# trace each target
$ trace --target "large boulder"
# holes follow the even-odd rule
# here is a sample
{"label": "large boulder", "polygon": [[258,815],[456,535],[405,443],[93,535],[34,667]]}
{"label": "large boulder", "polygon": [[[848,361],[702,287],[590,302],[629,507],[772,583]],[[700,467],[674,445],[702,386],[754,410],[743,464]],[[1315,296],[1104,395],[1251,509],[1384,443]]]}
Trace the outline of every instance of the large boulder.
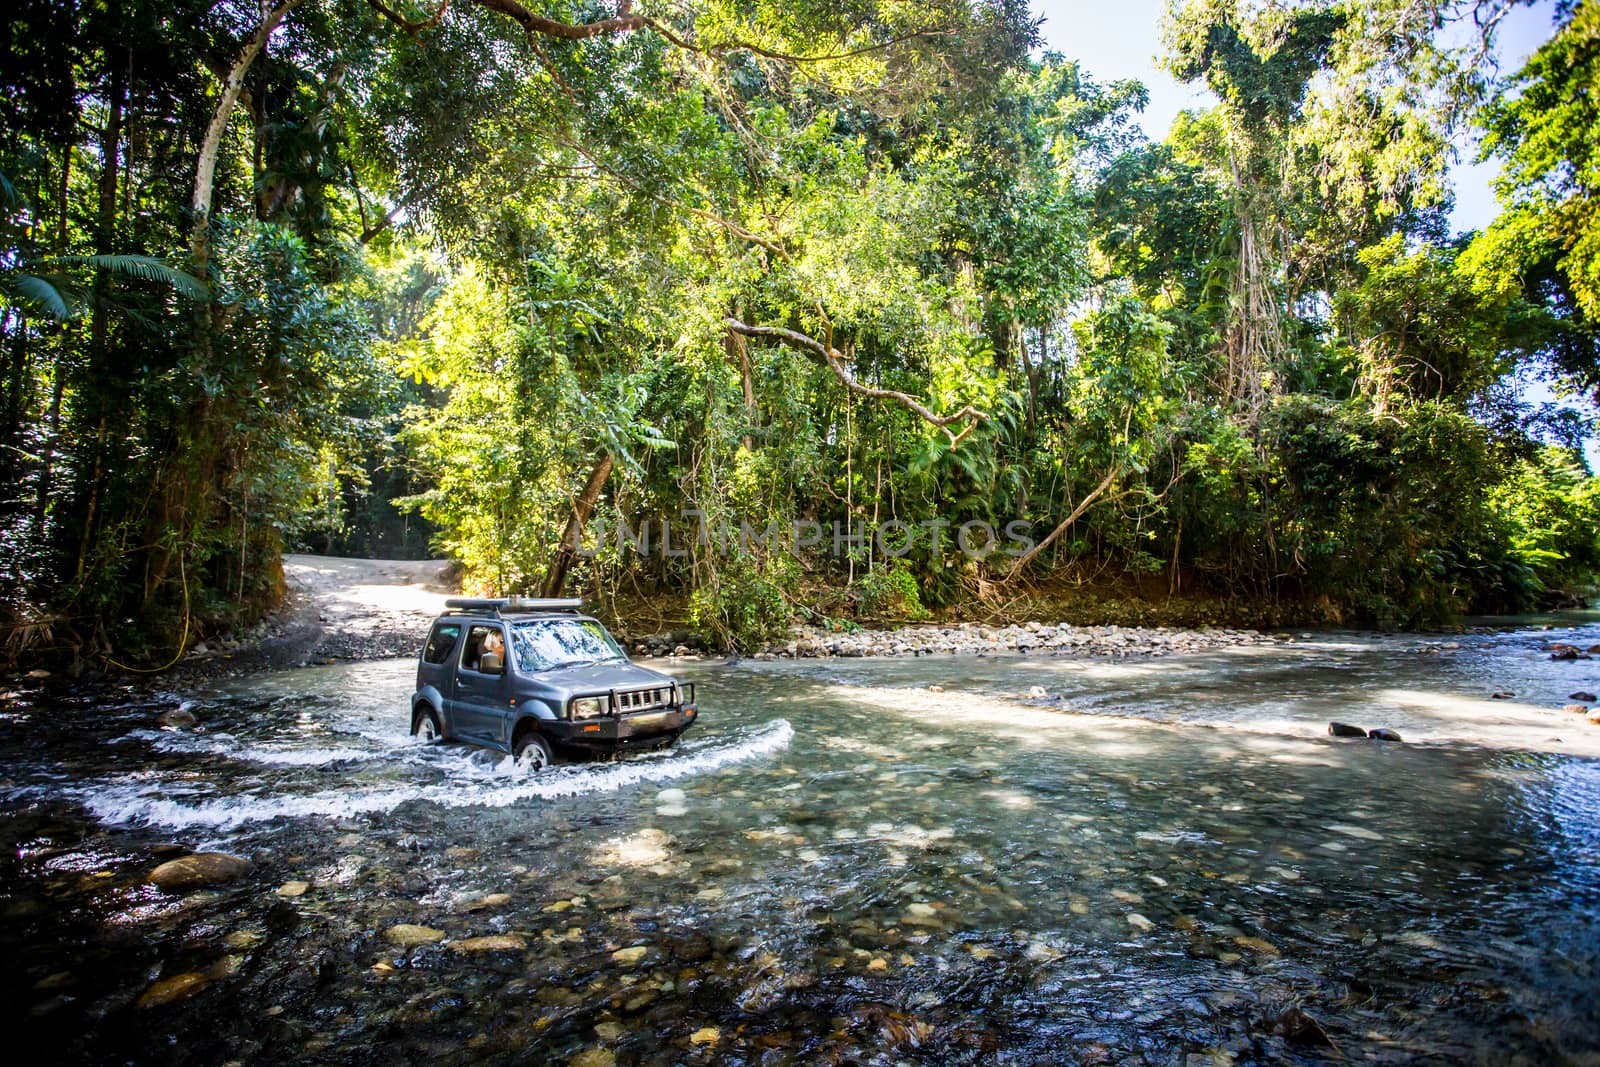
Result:
{"label": "large boulder", "polygon": [[1364,738],[1368,736],[1368,732],[1360,727],[1334,721],[1329,723],[1328,732],[1333,737],[1353,737]]}
{"label": "large boulder", "polygon": [[147,878],[150,883],[167,892],[179,892],[233,881],[251,872],[254,866],[248,859],[219,852],[194,853],[159,865]]}
{"label": "large boulder", "polygon": [[1370,739],[1384,741],[1395,742],[1399,742],[1403,740],[1400,734],[1391,729],[1385,728],[1380,728],[1367,731],[1367,735]]}

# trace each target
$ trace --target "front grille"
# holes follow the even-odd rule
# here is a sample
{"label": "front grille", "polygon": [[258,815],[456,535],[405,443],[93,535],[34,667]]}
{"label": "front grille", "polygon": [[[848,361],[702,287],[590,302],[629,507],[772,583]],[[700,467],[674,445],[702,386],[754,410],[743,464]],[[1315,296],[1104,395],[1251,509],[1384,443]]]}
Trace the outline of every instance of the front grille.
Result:
{"label": "front grille", "polygon": [[672,700],[672,688],[668,686],[659,688],[614,692],[614,713],[621,715],[671,706]]}

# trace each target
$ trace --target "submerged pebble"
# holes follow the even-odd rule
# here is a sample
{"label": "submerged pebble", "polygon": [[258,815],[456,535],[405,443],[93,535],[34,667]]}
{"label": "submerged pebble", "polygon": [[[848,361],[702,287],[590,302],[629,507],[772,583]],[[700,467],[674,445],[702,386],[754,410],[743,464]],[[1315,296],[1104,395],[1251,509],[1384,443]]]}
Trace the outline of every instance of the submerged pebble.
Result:
{"label": "submerged pebble", "polygon": [[422,925],[401,923],[392,926],[384,933],[388,941],[402,947],[413,947],[442,941],[445,936],[444,931]]}

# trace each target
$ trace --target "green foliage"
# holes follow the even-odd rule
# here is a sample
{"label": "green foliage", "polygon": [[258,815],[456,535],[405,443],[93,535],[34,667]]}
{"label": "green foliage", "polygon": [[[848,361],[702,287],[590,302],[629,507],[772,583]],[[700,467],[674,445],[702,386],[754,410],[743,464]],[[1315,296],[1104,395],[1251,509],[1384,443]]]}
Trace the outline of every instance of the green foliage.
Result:
{"label": "green foliage", "polygon": [[862,578],[856,586],[860,611],[863,615],[880,619],[907,622],[924,621],[932,616],[921,602],[919,588],[912,569],[896,561],[874,570]]}
{"label": "green foliage", "polygon": [[1445,622],[1470,609],[1505,610],[1526,606],[1531,590],[1527,573],[1511,564],[1509,531],[1487,502],[1499,478],[1484,428],[1466,414],[1434,401],[1412,403],[1381,414],[1358,402],[1337,405],[1307,397],[1286,397],[1273,409],[1265,432],[1278,464],[1274,512],[1279,555],[1296,561],[1304,590],[1352,620],[1388,627],[1407,627]]}
{"label": "green foliage", "polygon": [[1600,189],[1600,148],[1595,135],[1600,126],[1600,2],[1580,0],[1552,40],[1536,51],[1484,117],[1484,154],[1502,156],[1506,166],[1498,185],[1508,210],[1490,231],[1503,250],[1519,254],[1505,267],[1527,266],[1533,256],[1553,255],[1572,290],[1579,308],[1590,318],[1600,317],[1600,223],[1591,206]]}
{"label": "green foliage", "polygon": [[784,637],[788,631],[791,613],[786,593],[796,579],[792,562],[774,559],[763,563],[740,560],[719,569],[714,580],[695,589],[689,604],[689,621],[694,628],[717,645],[743,651],[759,651]]}
{"label": "green foliage", "polygon": [[1539,592],[1546,598],[1587,594],[1600,580],[1600,486],[1572,451],[1551,445],[1520,461],[1490,496],[1490,506],[1511,531],[1514,556],[1533,573]]}
{"label": "green foliage", "polygon": [[1569,7],[1567,19],[1552,39],[1538,50],[1480,116],[1484,156],[1498,156],[1504,167],[1496,188],[1504,210],[1474,242],[1466,258],[1483,285],[1522,294],[1550,311],[1558,330],[1552,344],[1555,365],[1568,380],[1600,396],[1600,266],[1600,224],[1593,207],[1600,188],[1600,3],[1586,0]]}
{"label": "green foliage", "polygon": [[[461,0],[409,32],[368,4],[306,0],[251,65],[220,145],[207,230],[190,230],[196,158],[217,99],[216,75],[194,55],[232,56],[258,13],[241,5],[140,0],[76,9],[23,0],[0,72],[0,464],[13,491],[0,504],[4,606],[21,617],[57,612],[80,653],[136,645],[163,661],[180,633],[236,626],[272,602],[280,548],[451,554],[475,589],[533,593],[555,574],[586,595],[684,601],[708,638],[751,650],[811,609],[905,621],[960,608],[1013,567],[1009,555],[964,560],[952,532],[964,522],[1031,521],[1036,536],[1079,514],[1032,571],[1203,591],[1266,613],[1410,626],[1586,587],[1595,570],[1593,481],[1571,455],[1539,446],[1584,432],[1510,398],[1510,380],[1553,368],[1565,388],[1600,384],[1593,305],[1595,3],[1567,6],[1560,32],[1480,115],[1488,149],[1506,161],[1502,219],[1470,243],[1447,233],[1447,145],[1489,88],[1452,0],[1265,3],[1207,0],[1177,6],[1167,27],[1170,69],[1217,92],[1219,106],[1180,116],[1164,141],[1144,142],[1132,122],[1148,95],[1136,82],[1099,83],[1066,56],[1029,59],[1038,24],[1019,4],[986,0],[845,6],[692,0],[661,26],[572,38],[527,33],[494,4]],[[889,521],[919,531],[903,561],[860,543],[832,552],[831,530]],[[816,522],[820,544],[728,554],[726,534]],[[575,518],[611,531],[594,553],[571,557],[561,540]],[[615,534],[651,526],[657,540],[648,555],[618,547]],[[582,20],[589,8],[556,5],[546,15]],[[659,551],[665,521],[683,554]]]}

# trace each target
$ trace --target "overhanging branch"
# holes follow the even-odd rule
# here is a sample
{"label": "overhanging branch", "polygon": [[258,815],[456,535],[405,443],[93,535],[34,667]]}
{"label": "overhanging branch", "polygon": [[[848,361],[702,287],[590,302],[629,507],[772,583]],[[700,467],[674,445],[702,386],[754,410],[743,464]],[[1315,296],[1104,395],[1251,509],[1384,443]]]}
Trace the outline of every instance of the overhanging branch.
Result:
{"label": "overhanging branch", "polygon": [[[954,448],[981,423],[988,420],[988,414],[968,405],[949,415],[938,415],[915,397],[900,391],[863,385],[856,378],[837,349],[803,333],[779,327],[749,325],[729,316],[723,322],[729,329],[743,336],[775,341],[815,356],[839,378],[852,393],[872,398],[892,401],[911,411],[927,422],[944,430]],[[959,431],[951,429],[957,423],[965,423]]]}
{"label": "overhanging branch", "polygon": [[[519,24],[531,39],[534,35],[573,41],[650,29],[677,48],[717,57],[743,51],[777,61],[795,64],[820,63],[850,59],[896,47],[916,40],[952,36],[963,31],[956,28],[925,28],[897,35],[887,40],[843,51],[818,55],[802,55],[782,52],[751,42],[736,39],[711,45],[702,45],[690,40],[656,18],[632,12],[632,0],[620,0],[615,16],[584,23],[565,23],[531,11],[517,0],[459,0],[464,3],[505,16]],[[450,0],[442,0],[430,18],[412,21],[381,0],[367,0],[368,5],[408,33],[414,34],[438,24],[449,8]]]}

